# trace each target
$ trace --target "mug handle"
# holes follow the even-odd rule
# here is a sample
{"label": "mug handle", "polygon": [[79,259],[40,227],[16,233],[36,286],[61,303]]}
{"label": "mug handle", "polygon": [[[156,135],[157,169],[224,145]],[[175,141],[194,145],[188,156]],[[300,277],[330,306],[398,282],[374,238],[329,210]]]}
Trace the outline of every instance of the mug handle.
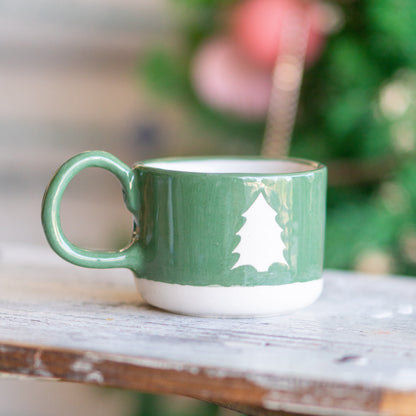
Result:
{"label": "mug handle", "polygon": [[67,186],[76,174],[88,167],[98,167],[109,171],[115,175],[122,184],[124,200],[127,208],[132,214],[137,214],[139,202],[136,186],[136,178],[134,170],[109,153],[101,151],[88,151],[77,155],[71,158],[59,168],[51,180],[44,194],[42,205],[42,223],[45,234],[50,245],[57,254],[69,262],[79,266],[93,268],[126,268],[136,271],[140,268],[142,261],[142,254],[134,233],[131,241],[128,246],[118,251],[94,251],[81,248],[71,243],[64,234],[61,225],[60,212],[61,200]]}

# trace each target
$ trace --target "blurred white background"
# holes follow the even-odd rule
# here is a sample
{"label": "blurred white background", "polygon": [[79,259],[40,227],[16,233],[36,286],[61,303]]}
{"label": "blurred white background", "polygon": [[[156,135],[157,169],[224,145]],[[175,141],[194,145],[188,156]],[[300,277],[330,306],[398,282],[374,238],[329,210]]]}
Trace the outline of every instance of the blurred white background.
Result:
{"label": "blurred white background", "polygon": [[[42,194],[55,169],[67,159],[78,152],[95,149],[110,151],[129,164],[152,156],[180,151],[180,140],[170,141],[169,134],[174,134],[174,126],[178,117],[173,109],[163,112],[163,122],[156,112],[152,111],[151,100],[141,86],[135,69],[141,52],[155,44],[175,43],[168,2],[163,0],[0,0],[0,241],[46,245],[39,219]],[[88,172],[82,174],[71,185],[63,205],[63,225],[69,237],[77,243],[109,248],[121,233],[125,240],[130,232],[131,221],[122,204],[120,188],[116,180],[104,172]],[[87,220],[92,227],[74,227],[81,220]]]}
{"label": "blurred white background", "polygon": [[[85,150],[100,149],[112,152],[129,164],[156,154],[170,153],[169,140],[159,143],[156,136],[164,124],[169,126],[164,133],[168,135],[178,116],[171,111],[164,114],[164,122],[159,124],[158,114],[150,112],[147,98],[134,72],[141,52],[150,45],[175,41],[171,35],[172,25],[167,1],[157,0],[0,0],[0,243],[47,246],[40,224],[40,208],[43,192],[55,169],[72,155]],[[80,415],[84,414],[106,416],[131,414],[134,401],[131,393],[76,385],[68,383],[43,382],[0,377],[0,415],[15,416]],[[109,248],[128,239],[131,229],[131,220],[123,205],[120,186],[110,174],[91,170],[80,175],[69,188],[63,204],[63,226],[69,237],[80,244]],[[88,221],[89,227],[74,226],[83,220]],[[100,185],[92,186],[96,180]]]}

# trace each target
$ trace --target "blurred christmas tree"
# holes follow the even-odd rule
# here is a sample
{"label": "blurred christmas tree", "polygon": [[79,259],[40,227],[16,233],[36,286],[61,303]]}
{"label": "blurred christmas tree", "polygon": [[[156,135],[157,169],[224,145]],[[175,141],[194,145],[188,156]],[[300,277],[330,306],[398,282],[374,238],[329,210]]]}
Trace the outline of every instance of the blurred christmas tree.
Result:
{"label": "blurred christmas tree", "polygon": [[[368,0],[333,2],[289,0],[176,0],[175,4],[186,18],[179,24],[185,48],[181,54],[163,50],[150,52],[141,64],[140,73],[153,90],[185,108],[194,127],[225,141],[251,142],[253,151],[259,152],[264,134],[266,113],[270,95],[273,61],[279,53],[279,35],[275,31],[283,24],[288,9],[301,8],[309,14],[309,41],[306,51],[306,66],[290,153],[291,156],[320,160],[329,166],[328,212],[325,266],[335,268],[346,268],[376,272],[416,274],[416,24],[416,3],[412,0]],[[328,34],[328,26],[334,33]]]}

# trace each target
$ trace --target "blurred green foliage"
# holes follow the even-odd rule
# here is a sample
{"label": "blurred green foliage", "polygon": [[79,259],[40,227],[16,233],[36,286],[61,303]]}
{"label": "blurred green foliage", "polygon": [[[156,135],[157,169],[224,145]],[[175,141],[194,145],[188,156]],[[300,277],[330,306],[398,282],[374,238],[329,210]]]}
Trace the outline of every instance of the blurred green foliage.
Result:
{"label": "blurred green foliage", "polygon": [[170,396],[162,396],[150,394],[139,394],[136,408],[132,416],[193,416],[221,416],[222,410],[217,405],[192,399],[185,400],[178,404],[174,402]]}

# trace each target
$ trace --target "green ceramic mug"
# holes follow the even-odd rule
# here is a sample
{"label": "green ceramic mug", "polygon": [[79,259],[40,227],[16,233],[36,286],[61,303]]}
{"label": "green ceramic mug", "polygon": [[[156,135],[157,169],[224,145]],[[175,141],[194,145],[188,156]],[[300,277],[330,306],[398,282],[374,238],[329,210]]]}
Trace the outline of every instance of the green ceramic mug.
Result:
{"label": "green ceramic mug", "polygon": [[[278,160],[253,157],[166,158],[139,162],[131,168],[112,155],[101,151],[80,153],[63,164],[52,179],[45,193],[42,210],[42,222],[47,239],[55,252],[66,260],[80,266],[96,268],[128,268],[134,272],[138,290],[149,304],[177,313],[206,316],[257,316],[285,313],[305,306],[316,300],[322,291],[322,271],[324,240],[326,185],[326,168],[318,162],[290,158]],[[113,173],[121,182],[126,206],[134,217],[134,228],[130,244],[122,250],[113,252],[90,251],[71,244],[63,233],[60,222],[60,202],[66,187],[74,176],[86,167],[100,167]]]}

